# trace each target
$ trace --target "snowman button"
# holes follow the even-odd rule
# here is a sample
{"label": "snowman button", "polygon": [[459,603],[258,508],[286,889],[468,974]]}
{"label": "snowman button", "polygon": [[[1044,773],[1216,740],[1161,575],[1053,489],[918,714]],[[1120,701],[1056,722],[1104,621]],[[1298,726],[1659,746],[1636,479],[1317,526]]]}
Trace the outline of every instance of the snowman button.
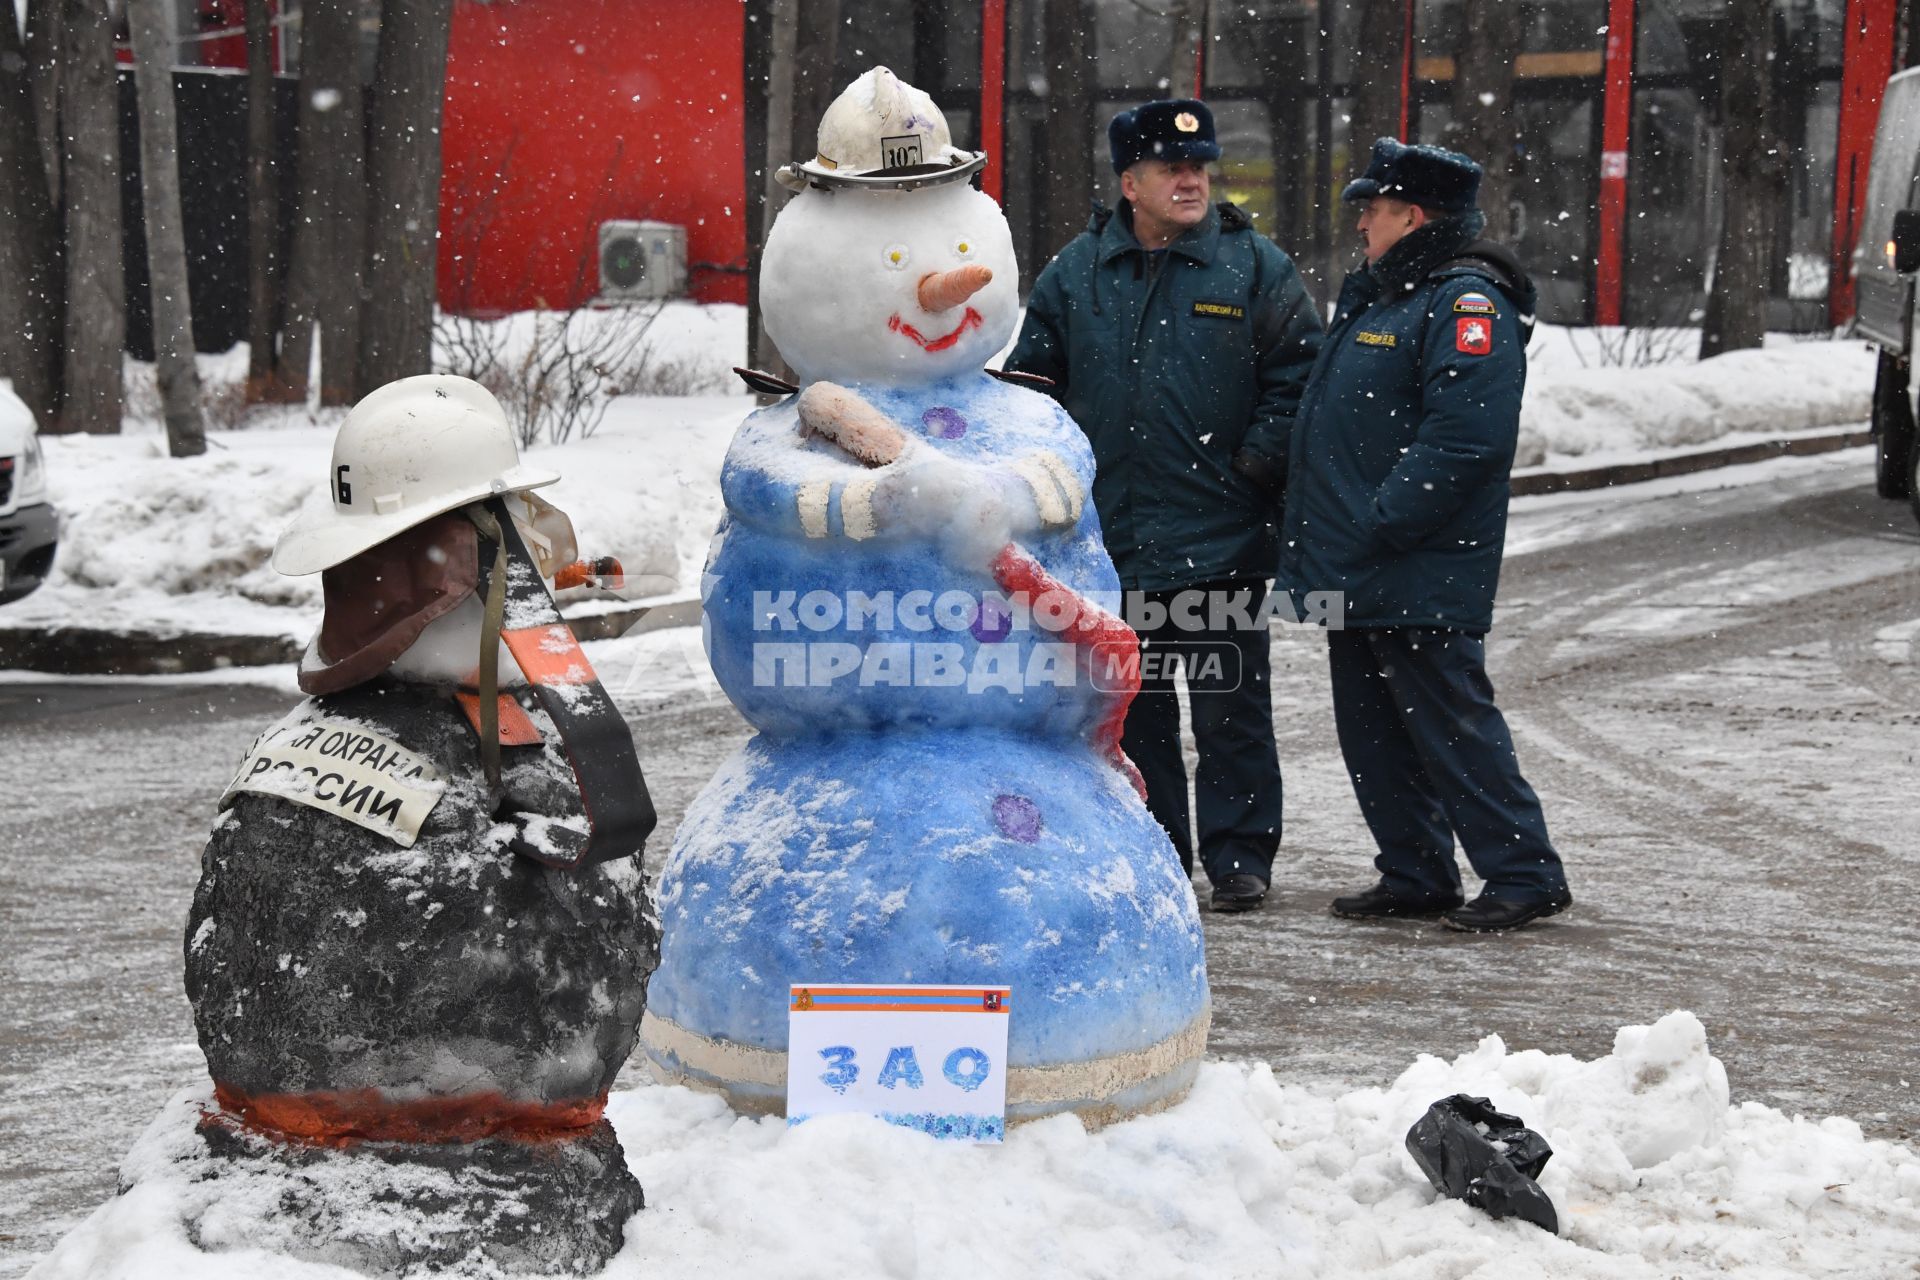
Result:
{"label": "snowman button", "polygon": [[1003,836],[1027,844],[1038,842],[1043,825],[1040,809],[1031,799],[1023,795],[1003,793],[995,797],[992,808],[995,825]]}
{"label": "snowman button", "polygon": [[964,435],[968,426],[966,418],[956,410],[946,406],[937,406],[926,411],[922,416],[922,425],[930,436],[937,439],[957,439]]}

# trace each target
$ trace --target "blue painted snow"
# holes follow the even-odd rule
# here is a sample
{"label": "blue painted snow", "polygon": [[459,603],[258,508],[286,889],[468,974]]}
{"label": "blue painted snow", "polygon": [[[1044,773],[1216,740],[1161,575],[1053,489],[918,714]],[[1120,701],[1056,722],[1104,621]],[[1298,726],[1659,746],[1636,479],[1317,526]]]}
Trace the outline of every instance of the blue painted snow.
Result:
{"label": "blue painted snow", "polygon": [[[697,1033],[776,1051],[786,1049],[789,983],[984,983],[1010,985],[1009,1054],[1013,1067],[1076,1062],[1147,1047],[1188,1027],[1207,1005],[1203,941],[1189,886],[1169,842],[1121,774],[1086,746],[992,729],[825,735],[781,741],[759,734],[728,761],[690,809],[661,880],[662,961],[648,988],[651,1010]],[[1032,842],[1004,834],[994,817],[994,801],[1005,794],[1025,797],[1040,814],[1041,828]]]}
{"label": "blue painted snow", "polygon": [[[1035,661],[1035,647],[1059,640],[1042,626],[1010,631],[999,618],[978,616],[1001,596],[986,566],[957,565],[938,539],[881,536],[861,543],[841,536],[845,486],[875,474],[824,440],[798,441],[797,412],[791,399],[750,415],[732,445],[721,478],[727,510],[703,583],[707,653],[722,688],[754,727],[786,736],[818,731],[992,724],[1066,737],[1085,734],[1106,703],[1089,687],[1028,686],[1021,695],[967,686],[856,685],[844,680],[809,688],[769,684],[771,645],[852,643],[864,653],[876,645],[915,644],[908,661],[930,659],[932,645],[957,645],[962,670],[977,670],[983,647],[1023,677]],[[1002,464],[1043,449],[1061,456],[1091,495],[1095,464],[1085,437],[1052,399],[978,373],[906,391],[878,386],[854,388],[942,455],[981,465]],[[1119,581],[1101,540],[1090,495],[1077,524],[1056,533],[1022,539],[1021,545],[1065,585],[1119,613]],[[833,625],[813,626],[797,605],[815,591],[844,605],[855,591],[892,600],[897,608],[890,630],[846,613]],[[807,484],[828,484],[830,538],[806,538],[798,514],[800,489]],[[951,613],[929,606],[929,628],[916,629],[900,607],[917,591],[933,605],[950,592]],[[963,414],[974,426],[955,439],[933,433],[948,427],[936,410]],[[968,598],[974,605],[970,616],[958,607]]]}
{"label": "blue painted snow", "polygon": [[[846,486],[876,474],[822,440],[801,440],[792,399],[749,416],[731,447],[722,480],[728,513],[713,547],[704,588],[707,651],[724,690],[760,733],[723,766],[689,810],[661,876],[662,962],[648,989],[651,1010],[697,1035],[785,1052],[789,983],[961,983],[1011,986],[1010,1066],[1070,1064],[1146,1048],[1189,1028],[1208,1008],[1202,937],[1191,889],[1170,843],[1124,776],[1088,742],[1113,700],[1078,672],[1057,684],[1024,679],[1061,637],[1039,626],[1023,631],[956,610],[930,631],[866,617],[788,631],[769,624],[769,599],[882,594],[954,594],[951,605],[998,594],[984,560],[942,535],[846,538],[840,509]],[[1060,582],[1117,610],[1118,581],[1100,538],[1092,497],[1093,461],[1084,436],[1050,399],[977,373],[914,389],[855,388],[932,452],[1003,472],[1014,459],[1048,449],[1081,478],[1085,510],[1072,528],[1018,540]],[[952,646],[969,672],[988,662],[1022,673],[1019,687],[840,681],[808,686],[782,682],[765,662],[767,643],[850,646],[870,658],[877,646]],[[829,537],[807,538],[800,517],[802,487],[827,487]]]}

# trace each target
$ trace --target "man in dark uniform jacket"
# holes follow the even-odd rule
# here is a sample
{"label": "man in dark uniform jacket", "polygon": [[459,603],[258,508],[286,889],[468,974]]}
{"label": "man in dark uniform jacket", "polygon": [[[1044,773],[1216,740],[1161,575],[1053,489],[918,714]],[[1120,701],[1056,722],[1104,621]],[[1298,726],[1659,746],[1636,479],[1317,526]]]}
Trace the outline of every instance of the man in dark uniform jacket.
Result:
{"label": "man in dark uniform jacket", "polygon": [[1108,134],[1123,197],[1115,210],[1102,209],[1039,276],[1008,369],[1042,375],[1091,442],[1097,467],[1093,494],[1105,542],[1127,594],[1127,620],[1142,637],[1141,690],[1126,719],[1123,748],[1144,775],[1148,804],[1191,872],[1195,851],[1171,657],[1184,660],[1197,751],[1198,854],[1213,886],[1212,909],[1232,912],[1257,906],[1266,892],[1281,832],[1281,780],[1270,711],[1268,635],[1261,612],[1278,547],[1278,516],[1293,416],[1320,341],[1321,323],[1292,263],[1236,205],[1211,202],[1207,164],[1220,156],[1210,110],[1196,100],[1155,101],[1115,116]]}
{"label": "man in dark uniform jacket", "polygon": [[[1565,909],[1572,900],[1537,797],[1524,778],[1484,668],[1484,636],[1492,621],[1534,304],[1533,287],[1508,249],[1477,239],[1485,220],[1475,207],[1480,167],[1459,153],[1381,138],[1365,173],[1343,195],[1361,205],[1358,226],[1368,261],[1344,282],[1337,312],[1299,410],[1294,432],[1280,577],[1297,598],[1314,589],[1344,593],[1344,628],[1329,630],[1332,691],[1339,742],[1363,814],[1378,846],[1379,884],[1333,903],[1334,914],[1352,918],[1436,915],[1463,932],[1512,929]],[[1456,837],[1484,886],[1465,906],[1453,848]]]}

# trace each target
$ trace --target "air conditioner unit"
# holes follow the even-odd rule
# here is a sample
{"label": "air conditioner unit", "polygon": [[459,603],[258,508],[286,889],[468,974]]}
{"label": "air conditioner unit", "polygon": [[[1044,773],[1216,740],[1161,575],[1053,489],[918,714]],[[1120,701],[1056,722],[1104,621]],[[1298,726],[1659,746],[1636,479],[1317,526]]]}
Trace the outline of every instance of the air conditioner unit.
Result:
{"label": "air conditioner unit", "polygon": [[686,229],[682,226],[649,220],[608,220],[599,225],[599,255],[600,297],[611,302],[667,298],[685,294],[687,283]]}

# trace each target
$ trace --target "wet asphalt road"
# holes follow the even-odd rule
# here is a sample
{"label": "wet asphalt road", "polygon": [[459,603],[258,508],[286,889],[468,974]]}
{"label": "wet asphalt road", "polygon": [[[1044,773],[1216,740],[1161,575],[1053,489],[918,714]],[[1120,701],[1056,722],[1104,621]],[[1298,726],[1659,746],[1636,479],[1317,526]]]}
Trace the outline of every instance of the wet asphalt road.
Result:
{"label": "wet asphalt road", "polygon": [[[1314,631],[1281,629],[1272,650],[1289,825],[1271,899],[1257,914],[1208,918],[1216,1054],[1267,1058],[1283,1078],[1347,1088],[1387,1082],[1421,1052],[1453,1057],[1494,1032],[1512,1046],[1593,1057],[1607,1052],[1615,1028],[1688,1007],[1703,1019],[1736,1096],[1812,1115],[1849,1114],[1874,1136],[1920,1142],[1920,1033],[1914,1029],[1920,955],[1920,769],[1920,533],[1905,506],[1873,499],[1858,451],[1699,493],[1534,499],[1518,505],[1489,666],[1571,876],[1577,904],[1570,914],[1514,936],[1462,937],[1425,923],[1357,924],[1329,917],[1326,900],[1370,881],[1369,844],[1340,766],[1326,695],[1325,646]],[[167,1095],[203,1071],[181,985],[181,932],[215,798],[255,732],[287,706],[288,694],[242,686],[0,684],[0,1256],[0,1276],[14,1275],[113,1191],[115,1163]],[[629,710],[667,839],[679,814],[746,729],[723,701],[639,699]]]}

